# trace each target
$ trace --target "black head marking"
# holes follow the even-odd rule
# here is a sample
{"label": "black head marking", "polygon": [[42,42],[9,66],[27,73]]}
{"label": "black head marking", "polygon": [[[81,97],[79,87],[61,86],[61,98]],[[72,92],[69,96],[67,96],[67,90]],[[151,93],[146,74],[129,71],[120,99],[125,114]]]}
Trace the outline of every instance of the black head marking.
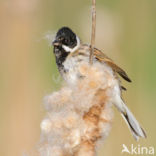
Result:
{"label": "black head marking", "polygon": [[[59,43],[57,44],[61,46],[62,45],[68,46],[70,48],[74,48],[77,44],[77,40],[76,35],[70,28],[66,27],[63,27],[59,29],[56,35],[55,41],[53,41]],[[55,44],[54,45],[55,47]]]}
{"label": "black head marking", "polygon": [[60,72],[63,70],[64,71],[65,71],[63,63],[66,59],[69,54],[69,53],[64,50],[63,48],[58,46],[59,47],[54,47],[54,52],[56,60],[56,63]]}
{"label": "black head marking", "polygon": [[56,58],[56,62],[58,67],[60,71],[65,70],[64,67],[63,63],[66,59],[67,57],[70,53],[71,52],[70,49],[72,49],[76,48],[79,43],[76,35],[70,28],[66,27],[63,27],[59,29],[56,35],[55,39],[53,43],[54,47],[54,53]]}

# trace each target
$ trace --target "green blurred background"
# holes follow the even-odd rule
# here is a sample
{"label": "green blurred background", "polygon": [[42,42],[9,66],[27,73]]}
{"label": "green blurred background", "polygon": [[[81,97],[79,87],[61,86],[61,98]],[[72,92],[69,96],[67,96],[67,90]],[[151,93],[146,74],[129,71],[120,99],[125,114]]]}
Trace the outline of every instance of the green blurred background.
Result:
{"label": "green blurred background", "polygon": [[[1,0],[0,3],[0,90],[0,156],[21,156],[23,152],[35,149],[40,137],[40,122],[45,114],[43,103],[43,97],[60,87],[60,82],[55,80],[58,76],[58,72],[55,64],[55,60],[53,54],[53,49],[45,38],[48,37],[49,32],[53,34],[62,26],[69,26],[78,34],[83,42],[90,43],[90,30],[91,25],[90,8],[91,0],[11,0]],[[146,140],[142,139],[137,143],[132,137],[126,125],[115,108],[115,117],[113,121],[112,129],[108,138],[99,150],[99,156],[107,155],[108,156],[118,156],[127,154],[121,154],[122,144],[130,146],[131,144],[145,146],[156,146],[156,81],[156,0],[97,0],[97,23],[96,46],[102,50],[118,64],[126,70],[134,83],[129,84],[123,82],[128,91],[124,93],[124,97],[127,104],[146,131],[148,137]]]}

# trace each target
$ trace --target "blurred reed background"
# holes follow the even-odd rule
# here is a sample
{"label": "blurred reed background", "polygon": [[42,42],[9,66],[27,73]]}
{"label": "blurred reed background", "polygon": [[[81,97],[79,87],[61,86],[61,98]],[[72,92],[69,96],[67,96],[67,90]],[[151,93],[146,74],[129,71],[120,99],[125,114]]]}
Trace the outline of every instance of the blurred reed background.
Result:
{"label": "blurred reed background", "polygon": [[[53,53],[53,48],[49,46],[48,42],[44,39],[46,34],[50,31],[53,33],[63,26],[69,26],[77,33],[84,42],[90,42],[90,27],[91,22],[90,13],[90,8],[91,0],[48,0],[44,1],[38,0],[1,0],[0,5],[0,87],[0,156],[21,156],[23,152],[35,149],[40,137],[40,122],[44,116],[43,97],[60,87],[59,81],[56,81],[58,74]],[[98,48],[102,50],[122,67],[127,71],[133,82],[132,84],[124,83],[128,90],[124,95],[125,99],[130,108],[147,132],[148,138],[137,143],[135,141],[130,134],[126,125],[116,110],[112,128],[110,135],[99,151],[99,156],[105,155],[112,156],[121,156],[122,144],[126,144],[129,148],[130,144],[145,146],[156,146],[156,121],[155,123],[156,115],[156,96],[156,14],[156,0],[141,0],[133,1],[129,0],[125,1],[121,0],[97,0],[97,25],[96,44]]]}

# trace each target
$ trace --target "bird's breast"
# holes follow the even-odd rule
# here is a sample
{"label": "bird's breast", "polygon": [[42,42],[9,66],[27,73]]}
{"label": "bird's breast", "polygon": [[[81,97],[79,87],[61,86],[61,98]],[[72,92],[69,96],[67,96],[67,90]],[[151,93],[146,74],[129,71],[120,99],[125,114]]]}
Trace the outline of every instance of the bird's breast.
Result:
{"label": "bird's breast", "polygon": [[84,58],[80,58],[79,56],[75,57],[73,56],[68,57],[66,60],[65,60],[63,64],[64,68],[65,72],[66,71],[63,75],[63,77],[65,80],[67,82],[71,84],[77,83],[76,82],[81,75],[80,76],[79,68],[80,64],[85,61]]}

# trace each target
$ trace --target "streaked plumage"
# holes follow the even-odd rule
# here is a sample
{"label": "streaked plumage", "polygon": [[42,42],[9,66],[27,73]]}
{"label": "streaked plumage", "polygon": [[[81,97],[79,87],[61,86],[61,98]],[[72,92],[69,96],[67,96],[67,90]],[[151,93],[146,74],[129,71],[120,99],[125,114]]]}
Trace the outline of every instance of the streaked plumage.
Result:
{"label": "streaked plumage", "polygon": [[[80,44],[80,41],[78,37],[72,31],[72,30],[66,27],[64,27],[59,30],[53,43],[54,47],[54,53],[56,57],[56,62],[58,66],[58,68],[62,76],[65,80],[67,82],[71,84],[75,84],[78,79],[84,78],[84,74],[83,76],[79,71],[79,67],[81,64],[85,62],[89,62],[90,48],[90,46],[86,44]],[[127,107],[123,101],[121,95],[122,89],[125,90],[125,88],[120,84],[120,80],[118,76],[118,74],[124,79],[129,82],[132,82],[126,73],[126,72],[117,65],[108,57],[102,52],[96,48],[94,50],[93,67],[95,63],[99,63],[107,69],[108,71],[112,71],[114,76],[113,75],[113,79],[116,79],[116,84],[113,84],[114,89],[113,90],[115,94],[112,99],[113,99],[112,102],[117,108],[121,113],[122,117],[124,118],[134,137],[137,141],[140,137],[146,138],[146,135],[144,131],[129,109]]]}

